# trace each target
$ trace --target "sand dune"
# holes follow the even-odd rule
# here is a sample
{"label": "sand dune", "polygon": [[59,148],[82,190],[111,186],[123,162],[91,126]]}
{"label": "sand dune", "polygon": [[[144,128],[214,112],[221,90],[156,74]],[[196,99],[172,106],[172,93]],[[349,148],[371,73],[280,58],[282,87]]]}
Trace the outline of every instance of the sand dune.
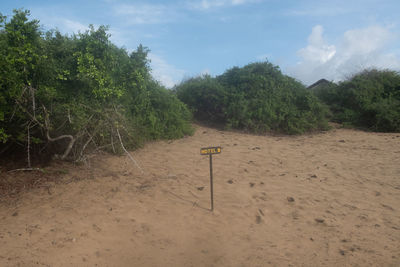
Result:
{"label": "sand dune", "polygon": [[[44,186],[20,194],[16,197],[0,197],[0,266],[265,266],[400,266],[400,134],[368,133],[354,130],[338,129],[323,133],[299,136],[258,136],[218,130],[198,126],[194,136],[174,141],[153,142],[132,153],[143,169],[143,175],[126,156],[97,155],[85,166],[54,165],[48,169],[68,168],[68,173],[59,172],[55,182],[49,182]],[[208,156],[200,156],[199,149],[208,146],[222,146],[222,153],[213,157],[214,173],[215,211],[210,213],[209,170]]]}

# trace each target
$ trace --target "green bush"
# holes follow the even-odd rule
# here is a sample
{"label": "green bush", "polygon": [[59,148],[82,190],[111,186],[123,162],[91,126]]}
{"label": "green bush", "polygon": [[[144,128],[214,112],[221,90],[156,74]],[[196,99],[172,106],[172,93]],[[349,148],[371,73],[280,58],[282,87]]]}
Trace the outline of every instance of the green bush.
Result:
{"label": "green bush", "polygon": [[333,114],[332,120],[348,125],[369,129],[374,131],[395,132],[400,131],[400,76],[398,72],[387,70],[379,70],[374,69],[370,70],[365,70],[355,75],[349,79],[338,84],[330,84],[314,90],[317,96],[330,107]]}
{"label": "green bush", "polygon": [[[108,27],[102,26],[96,29],[91,25],[88,31],[67,37],[56,30],[44,33],[39,30],[39,22],[35,20],[29,21],[29,11],[15,10],[10,22],[5,16],[0,16],[0,146],[8,147],[11,145],[31,148],[31,152],[45,152],[49,143],[55,144],[55,151],[74,159],[80,158],[88,149],[109,148],[118,146],[120,137],[128,148],[139,147],[144,141],[162,138],[178,138],[192,133],[190,113],[185,104],[181,102],[168,90],[154,81],[151,76],[147,57],[148,49],[140,45],[137,50],[129,54],[125,49],[119,48],[109,41]],[[65,149],[72,145],[70,153]]]}
{"label": "green bush", "polygon": [[224,98],[224,89],[215,79],[208,75],[192,78],[180,84],[179,86],[175,88],[178,98],[183,102],[187,104],[193,114],[195,118],[201,121],[206,121],[217,122],[219,123],[224,121],[224,116],[222,107],[221,102]]}
{"label": "green bush", "polygon": [[190,123],[187,123],[192,120],[192,115],[186,105],[182,102],[170,91],[165,89],[157,83],[155,81],[149,88],[150,96],[150,104],[152,108],[151,112],[148,113],[148,135],[153,139],[158,139],[163,138],[172,139],[184,137],[184,136],[193,134],[193,129]]}
{"label": "green bush", "polygon": [[327,110],[312,93],[307,90],[301,83],[290,77],[282,74],[278,67],[267,62],[249,64],[241,68],[235,67],[228,70],[223,74],[215,78],[208,76],[199,77],[190,79],[178,85],[175,89],[179,98],[193,110],[195,118],[202,121],[209,121],[223,124],[228,128],[243,129],[258,133],[263,133],[269,131],[295,134],[317,129],[327,129],[327,123],[326,117]]}

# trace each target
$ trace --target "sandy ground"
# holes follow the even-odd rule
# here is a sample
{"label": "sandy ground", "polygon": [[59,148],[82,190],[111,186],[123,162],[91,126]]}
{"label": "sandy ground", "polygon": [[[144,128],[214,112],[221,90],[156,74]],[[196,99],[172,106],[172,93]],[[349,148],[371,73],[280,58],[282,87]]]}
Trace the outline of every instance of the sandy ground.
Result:
{"label": "sandy ground", "polygon": [[[354,130],[338,129],[323,133],[293,137],[287,136],[259,136],[228,132],[196,126],[196,135],[179,140],[156,142],[132,153],[146,173],[142,174],[126,156],[99,155],[91,159],[88,165],[72,167],[67,164],[48,167],[54,171],[55,180],[35,189],[12,196],[0,197],[0,266],[310,266],[400,266],[400,134],[368,133]],[[209,158],[199,154],[200,147],[222,145],[222,154],[213,157],[214,173],[215,211],[210,213]]]}

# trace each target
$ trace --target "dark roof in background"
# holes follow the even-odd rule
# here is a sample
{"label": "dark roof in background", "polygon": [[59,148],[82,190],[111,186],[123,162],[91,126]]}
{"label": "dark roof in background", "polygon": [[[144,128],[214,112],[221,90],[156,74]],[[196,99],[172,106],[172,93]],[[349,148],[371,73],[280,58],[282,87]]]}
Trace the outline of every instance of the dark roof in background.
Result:
{"label": "dark roof in background", "polygon": [[321,79],[319,80],[306,88],[310,89],[313,88],[321,84],[331,83],[327,80],[325,79]]}

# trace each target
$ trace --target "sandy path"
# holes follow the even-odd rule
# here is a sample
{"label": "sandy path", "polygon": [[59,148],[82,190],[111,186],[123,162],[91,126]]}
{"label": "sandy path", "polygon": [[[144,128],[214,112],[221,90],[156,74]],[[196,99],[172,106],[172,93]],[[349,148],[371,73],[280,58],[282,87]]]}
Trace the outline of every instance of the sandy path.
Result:
{"label": "sandy path", "polygon": [[[195,136],[171,142],[152,143],[133,153],[145,171],[143,176],[127,158],[103,155],[92,159],[91,165],[68,169],[70,173],[59,176],[63,183],[50,183],[50,193],[42,187],[23,194],[17,199],[0,199],[0,266],[260,266],[400,266],[400,134],[381,134],[339,129],[320,134],[291,137],[258,136],[227,132],[197,126]],[[215,212],[209,212],[209,190],[208,157],[199,155],[200,146],[222,145],[222,154],[214,156],[215,196]]]}

